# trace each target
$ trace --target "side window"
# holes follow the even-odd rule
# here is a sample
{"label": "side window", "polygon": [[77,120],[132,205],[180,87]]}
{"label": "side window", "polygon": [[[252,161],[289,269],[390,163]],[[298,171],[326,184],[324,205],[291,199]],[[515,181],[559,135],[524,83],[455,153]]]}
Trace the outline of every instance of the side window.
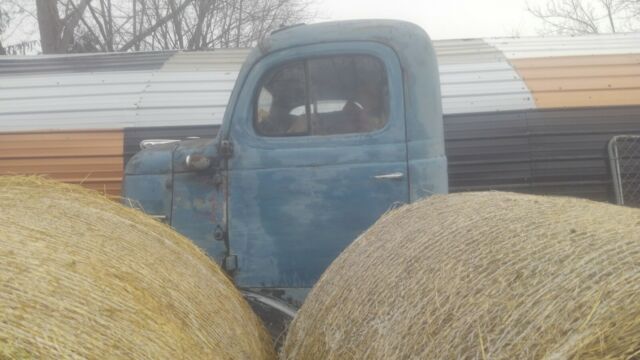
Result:
{"label": "side window", "polygon": [[367,133],[384,127],[388,120],[389,99],[387,77],[383,63],[375,57],[364,55],[346,55],[310,59],[302,62],[292,63],[271,72],[264,79],[257,100],[254,124],[257,133],[264,136],[288,136],[327,135],[357,133]]}
{"label": "side window", "polygon": [[258,134],[265,136],[291,136],[308,134],[307,96],[305,76],[305,65],[302,61],[286,65],[272,72],[265,78],[257,100],[254,126]]}

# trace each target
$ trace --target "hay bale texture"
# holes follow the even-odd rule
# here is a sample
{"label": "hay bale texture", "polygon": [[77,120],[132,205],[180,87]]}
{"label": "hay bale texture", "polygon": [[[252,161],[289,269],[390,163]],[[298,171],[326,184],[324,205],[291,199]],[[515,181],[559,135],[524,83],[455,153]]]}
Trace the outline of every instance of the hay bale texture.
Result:
{"label": "hay bale texture", "polygon": [[312,291],[291,326],[282,355],[286,359],[640,359],[640,210],[569,198],[540,197],[496,192],[437,196],[390,212],[359,238],[334,262]]}
{"label": "hay bale texture", "polygon": [[0,358],[64,359],[69,358],[112,359],[271,359],[275,356],[269,336],[233,284],[214,263],[188,240],[168,227],[135,210],[129,209],[90,190],[36,178],[0,177]]}

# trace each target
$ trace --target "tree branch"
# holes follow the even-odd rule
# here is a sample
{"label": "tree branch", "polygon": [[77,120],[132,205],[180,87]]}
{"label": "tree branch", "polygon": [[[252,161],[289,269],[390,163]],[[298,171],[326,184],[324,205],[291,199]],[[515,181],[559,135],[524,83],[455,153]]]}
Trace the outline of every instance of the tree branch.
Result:
{"label": "tree branch", "polygon": [[71,2],[71,6],[75,9],[65,16],[62,22],[62,29],[61,48],[67,49],[73,41],[74,37],[74,31],[80,21],[82,17],[84,12],[91,1],[92,0],[83,0],[77,7]]}
{"label": "tree branch", "polygon": [[154,25],[148,28],[143,31],[120,48],[120,51],[127,51],[132,47],[138,42],[145,38],[154,32],[159,28],[164,25],[169,21],[176,15],[183,11],[193,0],[185,0],[182,4],[173,11],[157,21]]}

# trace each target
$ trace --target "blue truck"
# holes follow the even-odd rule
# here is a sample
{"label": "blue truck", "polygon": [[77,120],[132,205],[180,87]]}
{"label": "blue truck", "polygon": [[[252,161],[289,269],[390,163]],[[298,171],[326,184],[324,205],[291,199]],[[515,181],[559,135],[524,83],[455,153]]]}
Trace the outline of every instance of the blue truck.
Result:
{"label": "blue truck", "polygon": [[448,187],[438,69],[436,55],[427,34],[417,25],[400,21],[366,20],[294,26],[277,31],[260,43],[249,55],[238,77],[216,139],[196,139],[150,146],[136,154],[126,165],[123,190],[127,202],[164,221],[199,245],[226,270],[269,326],[280,326],[304,300],[306,294],[340,252],[392,207],[415,201],[430,195],[447,193]]}

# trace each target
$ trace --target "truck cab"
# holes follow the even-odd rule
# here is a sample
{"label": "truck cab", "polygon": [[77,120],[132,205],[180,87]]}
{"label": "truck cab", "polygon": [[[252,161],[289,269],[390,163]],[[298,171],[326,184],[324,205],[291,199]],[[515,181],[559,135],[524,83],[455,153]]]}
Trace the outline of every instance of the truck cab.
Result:
{"label": "truck cab", "polygon": [[260,43],[248,57],[239,74],[219,131],[215,139],[197,139],[151,146],[135,155],[126,165],[123,195],[127,202],[164,221],[196,243],[227,271],[239,288],[255,294],[264,294],[295,307],[301,304],[309,290],[339,253],[389,209],[430,195],[448,192],[439,80],[436,56],[427,34],[416,25],[399,21],[365,20],[294,26],[277,31]]}

